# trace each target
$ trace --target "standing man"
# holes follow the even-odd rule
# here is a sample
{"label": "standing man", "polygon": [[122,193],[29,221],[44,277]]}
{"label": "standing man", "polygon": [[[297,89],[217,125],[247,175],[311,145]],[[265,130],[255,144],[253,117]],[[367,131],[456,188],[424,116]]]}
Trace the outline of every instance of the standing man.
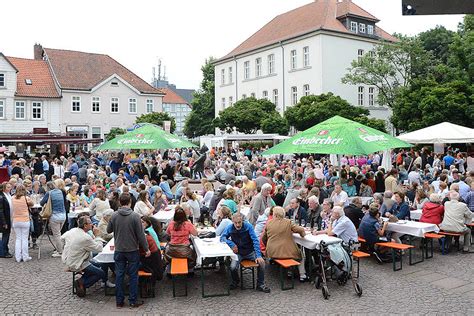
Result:
{"label": "standing man", "polygon": [[11,229],[11,211],[10,213],[11,208],[10,203],[11,205],[11,196],[8,198],[11,186],[8,182],[4,182],[6,183],[0,184],[0,232],[2,233],[2,237],[0,241],[0,258],[12,258],[12,254],[10,253],[8,248],[9,240]]}
{"label": "standing man", "polygon": [[49,163],[46,156],[44,155],[43,154],[41,158],[42,162],[43,170],[43,174],[48,177],[49,173]]}
{"label": "standing man", "polygon": [[140,264],[139,246],[146,251],[146,257],[149,257],[151,253],[148,247],[143,227],[142,227],[140,215],[136,213],[130,208],[131,204],[131,196],[127,193],[122,193],[119,199],[121,207],[113,214],[107,228],[108,233],[114,233],[115,245],[115,251],[114,255],[116,279],[116,307],[121,309],[124,305],[124,300],[123,281],[126,267],[130,279],[129,292],[129,307],[136,308],[143,305],[144,301],[137,301],[138,283],[138,272]]}
{"label": "standing man", "polygon": [[244,222],[241,213],[237,213],[232,216],[233,224],[226,227],[221,235],[221,242],[226,242],[233,251],[238,256],[238,260],[231,260],[230,269],[232,278],[231,289],[237,289],[239,282],[239,275],[238,271],[241,260],[246,259],[254,261],[259,265],[257,269],[257,290],[268,294],[270,290],[264,283],[264,271],[265,263],[260,250],[260,242],[251,224],[246,221]]}
{"label": "standing man", "polygon": [[258,216],[263,214],[266,209],[275,205],[270,195],[272,188],[271,184],[266,183],[262,185],[260,193],[256,195],[249,215],[249,221],[253,226],[256,223]]}

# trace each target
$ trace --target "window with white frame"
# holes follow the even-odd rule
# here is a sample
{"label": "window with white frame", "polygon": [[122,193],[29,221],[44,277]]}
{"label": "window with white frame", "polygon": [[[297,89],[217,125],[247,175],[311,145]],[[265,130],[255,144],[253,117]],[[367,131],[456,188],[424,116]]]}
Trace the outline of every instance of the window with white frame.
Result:
{"label": "window with white frame", "polygon": [[351,21],[350,24],[350,31],[354,33],[357,33],[358,29],[358,23],[353,21]]}
{"label": "window with white frame", "polygon": [[261,71],[262,69],[262,59],[260,58],[256,58],[255,63],[255,73],[256,77],[260,77],[262,73]]}
{"label": "window with white frame", "polygon": [[147,99],[146,102],[146,112],[148,113],[152,113],[154,110],[154,103],[153,99]]}
{"label": "window with white frame", "polygon": [[31,105],[32,105],[31,108],[32,120],[40,120],[43,118],[42,115],[42,102],[38,101],[33,101]]}
{"label": "window with white frame", "polygon": [[4,119],[5,117],[5,100],[0,100],[0,119]]}
{"label": "window with white frame", "polygon": [[129,98],[129,113],[137,113],[137,99],[135,98]]}
{"label": "window with white frame", "polygon": [[26,107],[25,101],[15,101],[15,119],[26,119],[26,117],[25,113]]}
{"label": "window with white frame", "polygon": [[222,109],[225,109],[226,101],[225,97],[224,99],[223,97],[221,100],[221,105]]}
{"label": "window with white frame", "polygon": [[298,98],[297,87],[291,87],[291,104],[293,105],[297,104],[298,100]]}
{"label": "window with white frame", "polygon": [[95,113],[99,113],[100,111],[100,97],[94,96],[96,97],[92,97],[92,112]]}
{"label": "window with white frame", "polygon": [[233,106],[233,98],[231,95],[229,98],[229,107]]}
{"label": "window with white frame", "polygon": [[364,88],[363,86],[359,86],[358,89],[358,104],[359,106],[363,106],[364,104]]}
{"label": "window with white frame", "polygon": [[250,77],[250,63],[249,61],[245,61],[244,64],[244,79],[249,79]]}
{"label": "window with white frame", "polygon": [[228,74],[229,78],[228,80],[229,84],[233,83],[233,71],[232,67],[228,67]]}
{"label": "window with white frame", "polygon": [[5,75],[4,73],[0,73],[0,88],[4,88],[5,86]]}
{"label": "window with white frame", "polygon": [[268,70],[268,74],[273,74],[275,70],[275,66],[274,65],[275,61],[275,57],[274,54],[271,54],[267,56]]}
{"label": "window with white frame", "polygon": [[367,34],[372,35],[374,34],[374,26],[372,25],[367,25]]}
{"label": "window with white frame", "polygon": [[268,90],[267,92],[266,90],[262,92],[262,98],[267,99],[268,99]]}
{"label": "window with white frame", "polygon": [[113,113],[118,113],[119,111],[119,98],[117,97],[112,97],[111,100],[111,106],[110,111]]}
{"label": "window with white frame", "polygon": [[310,89],[309,84],[305,84],[303,87],[303,94],[304,96],[308,96],[310,93]]}
{"label": "window with white frame", "polygon": [[365,33],[366,29],[366,25],[363,23],[359,23],[359,33]]}
{"label": "window with white frame", "polygon": [[291,50],[290,57],[290,63],[291,69],[296,69],[297,67],[297,51],[295,50]]}
{"label": "window with white frame", "polygon": [[374,106],[375,104],[374,93],[375,95],[375,88],[373,87],[369,87],[368,90],[368,105],[370,106]]}
{"label": "window with white frame", "polygon": [[224,85],[225,83],[225,69],[221,69],[221,85]]}
{"label": "window with white frame", "polygon": [[278,100],[279,102],[278,95],[278,89],[274,89],[273,92],[273,102],[275,106],[278,106]]}
{"label": "window with white frame", "polygon": [[309,47],[310,46],[305,46],[303,49],[303,65],[304,67],[308,67],[310,64]]}
{"label": "window with white frame", "polygon": [[362,61],[363,56],[364,54],[364,50],[362,49],[358,49],[358,62],[361,63]]}
{"label": "window with white frame", "polygon": [[80,112],[81,110],[81,97],[79,96],[72,96],[72,106],[71,111],[74,112]]}
{"label": "window with white frame", "polygon": [[94,139],[100,139],[101,137],[101,127],[92,127],[91,130],[91,137]]}

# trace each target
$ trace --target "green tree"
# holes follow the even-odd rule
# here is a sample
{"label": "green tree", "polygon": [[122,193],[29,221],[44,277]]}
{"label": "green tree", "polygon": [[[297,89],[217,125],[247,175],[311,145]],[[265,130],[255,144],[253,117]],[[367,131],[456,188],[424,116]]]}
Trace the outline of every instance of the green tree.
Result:
{"label": "green tree", "polygon": [[420,42],[425,51],[431,52],[435,58],[444,63],[447,63],[449,56],[449,46],[453,41],[455,32],[448,30],[443,26],[438,26],[433,29],[423,32],[418,35]]}
{"label": "green tree", "polygon": [[187,137],[192,138],[203,135],[212,134],[214,133],[214,126],[213,121],[215,114],[215,104],[214,77],[215,79],[214,70],[214,64],[215,59],[213,57],[209,57],[201,68],[203,75],[203,79],[200,86],[200,89],[194,93],[192,104],[192,110],[186,119],[183,131]]}
{"label": "green tree", "polygon": [[119,135],[121,135],[126,133],[126,130],[121,128],[112,128],[108,134],[106,136],[106,141],[110,141],[111,140]]}
{"label": "green tree", "polygon": [[153,112],[151,113],[144,114],[136,118],[136,123],[150,123],[163,127],[163,122],[166,121],[171,121],[170,133],[174,132],[176,128],[176,124],[175,119],[165,112]]}
{"label": "green tree", "polygon": [[[232,106],[227,108],[219,113],[219,116],[214,121],[215,126],[230,133],[235,128],[237,131],[245,133],[253,133],[262,128],[262,123],[264,119],[270,117],[275,119],[282,116],[277,112],[274,104],[266,99],[257,99],[253,97],[249,97],[238,101]],[[265,128],[270,127],[269,122],[266,122]]]}
{"label": "green tree", "polygon": [[385,125],[382,120],[369,119],[367,116],[369,115],[369,110],[364,108],[352,106],[345,100],[330,93],[326,94],[303,96],[298,103],[294,106],[288,108],[285,112],[284,116],[290,125],[301,131],[305,130],[315,125],[336,115],[340,116],[363,123],[380,130],[385,131]]}
{"label": "green tree", "polygon": [[285,118],[281,116],[278,112],[274,112],[274,113],[269,115],[261,121],[261,129],[263,133],[276,133],[282,135],[288,135],[289,127],[288,123]]}

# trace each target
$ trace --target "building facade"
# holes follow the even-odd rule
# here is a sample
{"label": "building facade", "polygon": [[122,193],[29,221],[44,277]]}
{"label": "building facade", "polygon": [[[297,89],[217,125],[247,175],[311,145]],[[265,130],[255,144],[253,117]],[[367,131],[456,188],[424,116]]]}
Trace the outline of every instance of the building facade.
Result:
{"label": "building facade", "polygon": [[189,114],[192,110],[190,104],[183,98],[171,89],[169,88],[164,88],[162,89],[166,94],[163,99],[163,111],[167,113],[175,119],[176,125],[176,130],[173,132],[178,135],[184,135],[183,131],[186,119]]}
{"label": "building facade", "polygon": [[312,94],[316,95],[331,92],[345,99],[351,104],[368,108],[372,117],[387,119],[390,114],[389,108],[377,105],[377,92],[375,87],[362,85],[358,86],[344,84],[340,81],[346,73],[352,62],[365,54],[370,54],[375,46],[382,41],[395,41],[395,38],[376,26],[378,19],[348,0],[317,0],[309,4],[278,16],[228,54],[215,62],[215,102],[216,116],[225,108],[246,97],[266,98],[273,102],[281,114],[289,107],[298,103],[301,97]]}

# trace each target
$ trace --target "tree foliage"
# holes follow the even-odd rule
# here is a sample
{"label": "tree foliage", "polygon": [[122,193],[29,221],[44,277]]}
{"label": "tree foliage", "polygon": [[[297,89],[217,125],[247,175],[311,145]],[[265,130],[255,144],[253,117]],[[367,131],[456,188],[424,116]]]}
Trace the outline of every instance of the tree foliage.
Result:
{"label": "tree foliage", "polygon": [[214,70],[214,65],[213,63],[215,59],[213,57],[209,57],[201,68],[203,75],[203,79],[200,86],[200,89],[193,94],[192,109],[186,120],[183,131],[186,136],[190,138],[214,133],[214,126],[213,121],[215,114],[215,98],[214,85],[215,87],[214,78],[215,77]]}
{"label": "tree foliage", "polygon": [[336,115],[338,115],[361,123],[385,132],[385,124],[383,120],[371,119],[368,118],[369,113],[368,109],[351,105],[345,100],[330,93],[326,94],[303,96],[298,103],[294,106],[288,108],[285,112],[284,116],[290,125],[301,131],[305,130],[315,125]]}
{"label": "tree foliage", "polygon": [[[264,128],[266,132],[274,132],[286,134],[288,131],[288,126],[277,111],[275,105],[266,99],[257,99],[253,97],[249,97],[238,101],[232,106],[227,108],[219,113],[219,117],[216,118],[214,122],[215,126],[230,133],[234,128],[239,132],[250,134]],[[278,128],[278,124],[282,124],[282,126]],[[265,123],[262,127],[263,121]]]}
{"label": "tree foliage", "polygon": [[109,141],[113,139],[119,135],[125,134],[126,132],[126,130],[121,128],[112,128],[108,134],[106,136],[106,141]]}
{"label": "tree foliage", "polygon": [[150,123],[163,127],[163,122],[166,121],[171,121],[170,133],[174,132],[176,128],[176,124],[175,119],[165,112],[153,112],[151,113],[144,114],[136,118],[136,123]]}

